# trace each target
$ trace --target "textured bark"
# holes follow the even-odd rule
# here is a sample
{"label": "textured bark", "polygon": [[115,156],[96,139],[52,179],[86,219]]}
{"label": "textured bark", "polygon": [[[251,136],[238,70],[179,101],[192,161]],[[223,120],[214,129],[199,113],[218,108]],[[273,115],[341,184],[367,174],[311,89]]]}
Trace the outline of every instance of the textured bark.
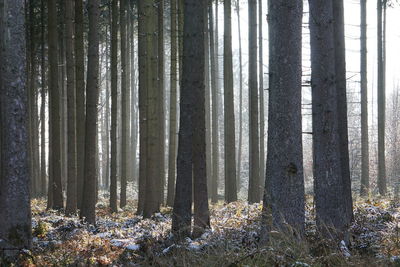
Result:
{"label": "textured bark", "polygon": [[340,142],[340,155],[342,174],[343,191],[345,202],[345,215],[348,225],[353,219],[353,209],[350,172],[349,161],[348,138],[347,107],[347,98],[346,83],[347,83],[346,74],[345,39],[344,26],[344,13],[343,0],[332,0],[333,6],[334,28],[334,37],[335,41],[334,45],[335,49],[335,64],[336,80],[338,120],[338,127]]}
{"label": "textured bark", "polygon": [[238,32],[239,54],[239,133],[237,160],[237,169],[236,173],[237,179],[237,186],[239,191],[240,191],[241,179],[241,168],[242,154],[243,132],[243,78],[242,55],[242,45],[241,36],[240,13],[240,1],[236,1],[236,11],[238,23]]}
{"label": "textured bark", "polygon": [[121,61],[121,127],[122,133],[121,137],[122,141],[121,154],[121,176],[120,207],[122,208],[126,206],[126,192],[127,186],[128,164],[128,139],[129,135],[128,116],[129,101],[128,97],[129,93],[129,89],[127,85],[128,78],[127,65],[128,58],[127,47],[126,17],[126,4],[127,0],[120,0],[120,39],[121,43],[120,47]]}
{"label": "textured bark", "polygon": [[160,173],[159,150],[160,140],[159,129],[160,121],[159,116],[158,101],[159,92],[158,87],[159,85],[157,80],[159,76],[158,73],[158,41],[157,0],[152,0],[146,2],[143,6],[143,11],[146,29],[145,33],[146,43],[145,72],[147,92],[147,109],[146,113],[147,127],[147,137],[146,144],[147,148],[146,159],[146,177],[145,200],[143,208],[143,216],[147,218],[151,217],[154,213],[158,212],[160,203],[159,199],[160,193],[159,187]]}
{"label": "textured bark", "polygon": [[[248,199],[249,203],[253,203],[260,202],[260,184],[259,186],[260,179],[259,174],[260,176],[259,133],[259,125],[258,121],[259,117],[258,87],[257,56],[257,0],[249,0],[248,4],[249,42],[249,120],[249,180]],[[271,7],[276,7],[273,3]],[[273,21],[271,26],[275,26]],[[274,61],[270,63],[276,64]]]}
{"label": "textured bark", "polygon": [[265,175],[265,124],[264,105],[265,107],[264,100],[264,83],[263,48],[263,21],[265,18],[263,14],[262,7],[262,0],[258,0],[258,12],[259,26],[258,24],[259,34],[258,36],[259,40],[259,44],[258,48],[259,52],[259,56],[258,60],[259,64],[259,116],[260,122],[259,129],[260,135],[259,133],[260,141],[260,191],[262,198],[264,193]]}
{"label": "textured bark", "polygon": [[301,0],[291,1],[289,9],[285,1],[277,0],[271,0],[268,5],[269,15],[269,38],[270,42],[269,77],[269,88],[268,147],[266,178],[265,187],[267,191],[264,195],[264,203],[271,206],[274,226],[288,231],[287,224],[301,233],[304,229],[305,216],[304,211],[304,190],[302,144],[301,92],[302,36],[302,14],[303,8]]}
{"label": "textured bark", "polygon": [[[216,39],[218,38],[217,31],[216,29],[214,33],[214,19],[213,8],[211,4],[209,7],[209,23],[210,39],[210,43],[211,77],[212,104],[212,158],[213,160],[211,184],[210,189],[209,187],[212,202],[215,203],[218,201],[218,188],[219,166],[219,120],[219,110],[218,79],[218,62],[217,56],[218,48]],[[218,6],[218,1],[216,1],[216,6]]]}
{"label": "textured bark", "polygon": [[67,131],[68,143],[67,141],[68,173],[67,191],[66,212],[68,214],[72,214],[76,213],[77,207],[77,202],[76,163],[76,112],[75,69],[75,58],[73,42],[74,44],[73,36],[74,32],[73,25],[74,22],[73,17],[73,3],[70,1],[65,1],[65,31],[66,53],[67,75],[67,115],[68,113]]}
{"label": "textured bark", "polygon": [[51,176],[52,204],[52,209],[62,209],[63,207],[62,178],[61,180],[61,127],[60,104],[60,92],[58,76],[58,47],[57,20],[56,15],[57,17],[56,1],[48,0],[48,32],[49,54],[48,56],[50,69],[49,82],[50,96],[51,100],[50,104],[51,136],[51,142],[50,150],[51,148],[52,171]]}
{"label": "textured bark", "polygon": [[384,68],[385,70],[384,54],[383,23],[382,9],[383,5],[387,5],[385,0],[377,0],[377,46],[378,52],[377,50],[378,60],[377,58],[378,66],[377,74],[378,76],[378,108],[378,184],[379,194],[383,196],[387,194],[386,175],[385,152],[385,114],[386,110],[385,105],[386,105],[385,94],[385,81]]}
{"label": "textured bark", "polygon": [[164,93],[165,89],[164,82],[164,31],[163,27],[164,23],[164,0],[159,0],[157,5],[158,11],[158,96],[157,94],[158,117],[159,147],[159,153],[158,151],[159,159],[159,204],[164,204],[164,196],[165,174],[165,126]]}
{"label": "textured bark", "polygon": [[183,49],[182,62],[183,64],[181,86],[180,119],[180,123],[178,148],[176,194],[173,212],[172,230],[181,237],[189,235],[191,227],[192,185],[192,173],[194,178],[194,224],[195,226],[193,234],[197,237],[209,224],[209,220],[206,171],[206,155],[205,116],[205,101],[204,68],[205,64],[204,53],[204,20],[205,4],[203,1],[187,0],[184,6],[184,22]]}
{"label": "textured bark", "polygon": [[0,124],[0,136],[1,158],[0,189],[0,238],[5,240],[11,248],[31,248],[31,223],[30,194],[29,190],[30,178],[28,151],[28,90],[26,82],[25,14],[25,5],[23,0],[0,0],[0,7]]}
{"label": "textured bark", "polygon": [[224,123],[225,153],[225,201],[229,203],[237,200],[236,171],[235,152],[235,126],[234,105],[233,82],[232,46],[231,12],[231,0],[225,0],[224,3],[224,110]]}
{"label": "textured bark", "polygon": [[177,147],[177,79],[178,48],[177,27],[177,0],[171,0],[171,49],[170,90],[170,101],[169,122],[170,120],[169,129],[169,133],[168,174],[167,206],[173,206],[175,194],[176,167]]}
{"label": "textured bark", "polygon": [[45,196],[47,189],[46,178],[47,174],[46,169],[46,125],[45,117],[46,103],[46,87],[47,83],[46,78],[46,72],[45,49],[45,26],[46,28],[45,21],[45,9],[44,11],[45,5],[44,0],[41,0],[41,75],[40,73],[41,79],[41,96],[40,119],[41,123],[40,130],[40,139],[41,150],[40,148],[41,156],[40,155],[41,163],[41,169],[40,167],[41,173],[41,196]]}
{"label": "textured bark", "polygon": [[88,223],[95,224],[96,220],[95,212],[96,198],[96,187],[97,175],[96,171],[97,123],[99,87],[99,41],[98,30],[99,8],[98,0],[89,0],[88,5],[89,23],[88,46],[88,59],[87,80],[86,97],[87,95],[86,108],[85,154],[84,175],[84,192],[81,212],[80,217],[85,219]]}
{"label": "textured bark", "polygon": [[[192,2],[185,5],[184,46],[184,50],[196,63],[185,65],[186,61],[182,67],[189,66],[197,73],[189,72],[182,73],[188,76],[188,83],[192,86],[185,88],[181,88],[184,90],[189,88],[193,92],[192,99],[193,143],[193,165],[194,193],[194,219],[193,238],[199,237],[204,233],[205,229],[210,227],[210,219],[208,203],[207,180],[207,133],[206,108],[208,109],[205,90],[209,90],[209,86],[204,84],[207,69],[206,59],[208,61],[204,56],[206,35],[204,31],[207,19],[206,1],[202,1],[192,0]],[[194,36],[189,40],[185,40],[190,36]],[[193,34],[194,32],[199,34]]]}
{"label": "textured bark", "polygon": [[347,218],[343,215],[346,211],[342,174],[340,138],[338,120],[339,117],[338,112],[335,65],[335,49],[333,12],[332,1],[324,1],[310,0],[310,30],[311,44],[312,82],[313,134],[314,168],[314,185],[317,225],[326,233],[332,230],[331,234],[337,237],[336,234],[340,236],[347,226]]}
{"label": "textured bark", "polygon": [[145,1],[138,1],[138,54],[139,76],[139,129],[140,133],[139,140],[139,188],[138,205],[137,214],[142,214],[144,206],[145,200],[146,176],[147,176],[146,169],[147,145],[147,119],[146,121],[147,113],[147,106],[146,73],[145,69],[146,63],[146,40],[145,36],[146,24],[146,19],[144,13],[145,5]]}
{"label": "textured bark", "polygon": [[360,54],[361,84],[361,143],[362,141],[361,147],[362,151],[361,152],[362,156],[361,167],[361,183],[360,196],[368,196],[369,192],[369,147],[368,124],[368,92],[367,69],[367,0],[361,0],[360,4],[361,8],[360,43],[361,50]]}
{"label": "textured bark", "polygon": [[205,60],[205,67],[204,65],[205,73],[205,112],[206,150],[206,167],[207,185],[207,189],[208,197],[211,198],[210,191],[212,175],[212,135],[211,130],[212,132],[211,121],[211,95],[210,88],[210,57],[209,34],[208,25],[208,6],[212,4],[208,1],[205,1],[204,20],[204,38]]}
{"label": "textured bark", "polygon": [[117,134],[117,109],[118,81],[118,7],[117,0],[112,0],[112,10],[111,41],[111,130],[110,134],[111,144],[111,152],[110,187],[110,207],[113,212],[118,212],[117,199]]}
{"label": "textured bark", "polygon": [[84,71],[85,67],[84,52],[84,42],[83,33],[84,29],[83,20],[83,0],[75,0],[75,51],[76,91],[76,131],[77,153],[77,203],[79,209],[82,205],[84,175],[84,159],[85,137],[85,121],[86,117],[85,112],[85,88]]}

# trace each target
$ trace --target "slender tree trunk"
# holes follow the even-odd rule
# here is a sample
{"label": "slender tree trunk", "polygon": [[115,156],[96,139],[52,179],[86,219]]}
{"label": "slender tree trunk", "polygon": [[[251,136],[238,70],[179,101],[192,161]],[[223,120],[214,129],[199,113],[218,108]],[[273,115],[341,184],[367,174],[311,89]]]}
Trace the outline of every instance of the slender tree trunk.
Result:
{"label": "slender tree trunk", "polygon": [[168,206],[173,206],[175,193],[176,164],[177,150],[177,84],[177,67],[178,59],[177,54],[178,50],[177,11],[177,0],[171,0],[171,59],[170,82],[170,109],[169,118],[170,122],[169,127],[169,145],[168,180],[167,203]]}
{"label": "slender tree trunk", "polygon": [[86,97],[87,95],[86,108],[85,154],[84,177],[84,192],[81,212],[80,217],[85,219],[88,223],[95,224],[96,220],[95,212],[96,198],[96,181],[97,179],[96,172],[97,122],[99,88],[99,39],[98,30],[99,8],[98,0],[89,0],[88,5],[89,23],[88,46],[88,59],[87,80]]}
{"label": "slender tree trunk", "polygon": [[84,29],[83,20],[83,0],[75,0],[75,54],[76,88],[76,131],[77,153],[77,203],[79,210],[82,205],[84,175],[84,159],[85,137],[85,122],[86,118],[85,111],[85,88],[84,71],[85,67],[84,52],[84,40],[83,33]]}
{"label": "slender tree trunk", "polygon": [[157,98],[158,102],[159,138],[159,153],[158,151],[159,159],[159,176],[160,204],[164,204],[164,196],[165,174],[165,122],[164,99],[164,42],[164,32],[163,28],[164,20],[164,0],[158,0],[158,62],[159,60],[158,67],[158,94]]}
{"label": "slender tree trunk", "polygon": [[128,82],[127,61],[128,60],[127,53],[126,20],[126,4],[127,0],[120,0],[120,26],[121,46],[120,44],[121,52],[121,117],[121,127],[122,133],[121,137],[122,141],[121,154],[121,180],[120,203],[120,207],[122,208],[126,206],[126,201],[127,177],[128,173],[127,169],[128,163],[128,130],[129,126],[127,124],[128,120],[128,104],[129,106],[128,98],[129,92],[128,94],[127,80]]}
{"label": "slender tree trunk", "polygon": [[377,35],[378,45],[377,43],[378,51],[378,187],[380,195],[385,196],[387,192],[386,177],[385,150],[385,114],[386,110],[385,91],[384,61],[383,34],[383,26],[382,9],[383,5],[387,5],[385,0],[377,0]]}
{"label": "slender tree trunk", "polygon": [[[258,87],[257,56],[257,0],[248,0],[249,20],[249,82],[249,137],[249,180],[248,199],[249,203],[253,203],[260,202],[260,193],[259,188],[260,176],[259,133],[259,125],[258,121],[259,115]],[[273,3],[271,6],[276,7]],[[274,61],[270,63],[276,64]]]}
{"label": "slender tree trunk", "polygon": [[68,176],[67,191],[66,214],[75,214],[77,207],[77,194],[76,171],[76,118],[75,77],[75,63],[73,41],[73,25],[74,21],[73,16],[73,6],[71,1],[65,1],[65,30],[66,52],[67,74],[67,99],[68,105],[67,109],[68,123],[67,127],[68,145],[67,149],[68,159]]}
{"label": "slender tree trunk", "polygon": [[0,7],[0,124],[1,169],[0,180],[0,236],[12,247],[19,249],[30,248],[32,244],[31,235],[31,217],[29,184],[30,178],[28,156],[28,133],[27,124],[28,112],[26,74],[25,21],[25,5],[23,0],[0,0]]}
{"label": "slender tree trunk", "polygon": [[263,15],[262,4],[262,0],[258,0],[258,13],[259,23],[258,27],[259,31],[259,44],[258,46],[259,56],[258,60],[259,64],[259,115],[260,123],[259,127],[260,136],[259,134],[260,140],[260,191],[262,198],[264,194],[265,176],[265,124],[264,105],[265,107],[264,100],[264,75],[263,56],[264,58],[263,51],[263,20],[265,19]]}
{"label": "slender tree trunk", "polygon": [[47,187],[46,182],[46,123],[45,119],[46,105],[46,87],[47,83],[46,78],[46,73],[45,50],[45,9],[44,11],[45,5],[44,0],[41,0],[41,107],[40,111],[41,129],[41,135],[40,133],[41,141],[41,183],[41,196],[45,196]]}
{"label": "slender tree trunk", "polygon": [[242,154],[243,132],[243,79],[242,56],[242,46],[241,37],[240,14],[240,3],[241,2],[237,1],[236,8],[238,23],[238,34],[239,40],[238,38],[239,46],[239,139],[238,143],[237,164],[237,169],[236,173],[237,179],[237,186],[239,191],[240,191],[241,179],[241,168]]}
{"label": "slender tree trunk", "polygon": [[[210,187],[211,195],[211,201],[215,204],[218,200],[218,188],[219,166],[219,125],[218,121],[219,117],[219,106],[218,83],[218,46],[216,45],[218,37],[216,29],[214,32],[214,19],[213,8],[211,4],[209,7],[209,29],[210,33],[211,67],[211,79],[212,101],[212,155],[213,163],[212,170],[211,189]],[[216,6],[218,6],[218,1],[216,1]]]}
{"label": "slender tree trunk", "polygon": [[304,210],[305,201],[304,196],[303,164],[302,149],[301,85],[302,65],[302,23],[303,5],[301,0],[293,1],[290,9],[281,1],[272,0],[268,2],[269,18],[269,53],[270,57],[269,62],[269,116],[268,121],[269,125],[268,144],[266,188],[268,192],[264,194],[264,205],[263,210],[267,211],[268,207],[272,207],[272,212],[274,225],[283,230],[288,230],[287,224],[301,233],[304,229],[304,223],[305,219]]}
{"label": "slender tree trunk", "polygon": [[360,65],[361,73],[361,138],[362,142],[361,146],[362,152],[361,181],[361,185],[360,196],[368,196],[369,192],[369,147],[368,124],[368,94],[367,71],[367,0],[361,0],[360,5],[361,3],[361,33],[360,44],[361,50],[360,57],[361,67]]}
{"label": "slender tree trunk", "polygon": [[205,111],[206,145],[206,162],[207,190],[209,198],[211,197],[210,192],[211,183],[212,177],[212,132],[211,134],[212,129],[211,124],[211,104],[210,81],[210,48],[209,44],[208,15],[208,6],[212,4],[208,2],[210,1],[205,1],[204,21],[203,26],[204,24],[204,39],[205,45],[204,43],[205,53],[205,85]]}
{"label": "slender tree trunk", "polygon": [[233,81],[232,47],[231,11],[231,0],[225,0],[224,3],[224,106],[225,110],[224,115],[224,127],[225,149],[225,201],[229,203],[237,200],[236,174],[235,149],[235,129],[234,106]]}
{"label": "slender tree trunk", "polygon": [[344,13],[343,0],[332,0],[333,6],[334,27],[335,49],[335,66],[336,78],[338,121],[338,126],[340,142],[340,155],[343,185],[343,190],[345,201],[345,214],[348,225],[350,224],[353,219],[353,207],[352,200],[351,181],[349,163],[348,138],[347,108],[346,71],[345,43],[344,22]]}
{"label": "slender tree trunk", "polygon": [[52,209],[63,209],[63,203],[62,180],[61,176],[62,172],[61,167],[61,127],[60,104],[60,92],[58,76],[58,53],[57,20],[56,16],[57,16],[56,2],[52,0],[48,0],[48,34],[49,52],[50,76],[49,74],[50,86],[51,110],[50,114],[51,126],[51,144],[50,148],[52,152],[51,154],[52,166],[51,182],[52,192]]}
{"label": "slender tree trunk", "polygon": [[110,190],[110,205],[112,212],[118,212],[117,197],[117,133],[117,122],[118,82],[118,7],[117,0],[112,0],[112,11],[111,42],[111,131],[110,135],[111,143],[111,155]]}

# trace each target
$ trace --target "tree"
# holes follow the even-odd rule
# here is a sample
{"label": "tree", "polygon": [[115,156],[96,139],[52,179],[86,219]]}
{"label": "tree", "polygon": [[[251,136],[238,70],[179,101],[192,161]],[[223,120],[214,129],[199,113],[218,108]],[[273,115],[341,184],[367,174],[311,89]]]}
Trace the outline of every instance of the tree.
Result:
{"label": "tree", "polygon": [[56,1],[48,0],[48,33],[49,55],[48,54],[50,71],[49,77],[50,95],[51,100],[50,102],[51,110],[50,114],[51,126],[51,164],[52,171],[49,186],[51,189],[52,203],[51,207],[54,209],[62,209],[64,204],[63,203],[62,183],[61,172],[61,131],[60,100],[60,90],[58,82],[58,45],[57,22],[57,14]]}
{"label": "tree", "polygon": [[29,185],[30,181],[30,174],[28,158],[28,90],[26,82],[25,14],[25,5],[23,0],[0,0],[0,59],[1,63],[0,68],[0,143],[1,150],[0,161],[1,170],[0,177],[0,238],[6,241],[10,247],[20,249],[25,248],[29,249],[32,243],[31,236],[31,217]]}
{"label": "tree", "polygon": [[225,148],[225,200],[229,203],[237,200],[236,174],[235,159],[235,131],[233,89],[233,75],[232,52],[232,40],[231,17],[231,0],[225,0],[224,3],[224,106],[225,110],[224,115],[224,126]]}
{"label": "tree", "polygon": [[68,140],[67,144],[68,170],[67,196],[66,209],[66,214],[72,214],[76,213],[77,205],[77,191],[76,174],[77,176],[76,167],[76,119],[75,76],[75,64],[73,40],[73,31],[74,33],[73,25],[74,21],[73,16],[73,6],[71,1],[65,1],[65,31],[66,53],[67,75],[67,101],[68,105],[67,109],[68,117],[67,134]]}
{"label": "tree", "polygon": [[283,1],[276,0],[268,2],[269,18],[269,82],[268,149],[266,169],[266,180],[265,187],[267,191],[264,195],[264,212],[269,205],[272,209],[273,222],[276,227],[286,230],[286,223],[298,231],[303,232],[305,219],[304,210],[305,201],[304,192],[302,145],[301,91],[302,59],[302,18],[303,6],[301,0],[292,1],[290,10]]}
{"label": "tree", "polygon": [[361,36],[360,41],[361,53],[360,51],[361,87],[361,139],[362,143],[361,145],[362,153],[361,182],[360,196],[368,196],[369,190],[369,147],[368,124],[368,94],[367,71],[367,0],[361,0],[360,4],[361,6],[361,30],[360,34]]}
{"label": "tree", "polygon": [[88,5],[89,23],[88,46],[88,64],[87,73],[86,104],[85,156],[84,173],[84,185],[83,189],[85,193],[83,197],[82,207],[80,217],[85,219],[88,223],[95,224],[96,219],[95,210],[97,191],[96,183],[97,177],[96,167],[97,125],[98,104],[99,88],[99,42],[98,29],[99,7],[98,0],[89,0]]}
{"label": "tree", "polygon": [[260,129],[259,128],[260,133],[259,138],[260,136],[260,188],[261,198],[264,194],[265,174],[265,164],[264,166],[265,158],[265,124],[264,117],[265,119],[264,110],[264,81],[263,50],[263,21],[262,0],[258,0],[258,13],[259,23],[258,27],[259,31],[259,44],[258,48],[259,52],[259,59],[258,57],[259,65],[259,103],[260,103],[259,107]]}
{"label": "tree", "polygon": [[84,38],[83,33],[84,29],[83,12],[83,0],[75,0],[75,50],[76,92],[76,126],[77,158],[77,203],[79,209],[82,205],[84,175],[84,164],[85,132],[85,122],[86,118],[85,113],[85,86],[84,71],[85,67],[84,50]]}
{"label": "tree", "polygon": [[127,0],[120,0],[120,31],[121,43],[120,47],[121,51],[121,114],[121,127],[122,133],[121,137],[122,141],[121,154],[121,180],[120,203],[120,207],[122,208],[126,206],[126,192],[127,186],[128,164],[128,149],[129,127],[129,88],[128,84],[129,78],[129,73],[127,68],[128,62],[129,57],[127,51],[127,27],[126,10]]}
{"label": "tree", "polygon": [[[218,32],[216,28],[214,32],[214,19],[213,8],[211,4],[209,7],[209,20],[210,42],[211,83],[211,88],[212,94],[211,98],[212,106],[212,161],[213,159],[211,185],[209,189],[210,190],[211,200],[215,204],[218,200],[218,188],[219,166],[219,125],[218,121],[219,117],[219,106],[218,83],[218,44],[217,46]],[[216,9],[218,9],[218,1],[216,1]]]}
{"label": "tree", "polygon": [[118,212],[117,197],[117,115],[118,75],[118,5],[117,0],[112,0],[111,33],[111,131],[110,135],[111,143],[111,160],[110,183],[110,207],[113,212]]}
{"label": "tree", "polygon": [[338,126],[340,145],[340,155],[342,174],[344,199],[345,203],[345,216],[348,225],[353,219],[353,210],[351,186],[351,181],[349,163],[348,138],[347,108],[346,69],[345,43],[344,24],[344,13],[343,0],[336,0],[332,2],[333,4],[334,30],[335,63],[336,83],[337,96]]}
{"label": "tree", "polygon": [[251,203],[259,202],[260,200],[259,184],[260,180],[260,161],[259,148],[260,150],[259,141],[259,125],[258,121],[259,117],[258,87],[257,64],[257,0],[248,0],[249,44],[249,115],[249,178],[248,201]]}
{"label": "tree", "polygon": [[45,115],[46,91],[45,91],[47,83],[46,82],[46,73],[45,50],[45,9],[44,11],[45,5],[44,0],[41,0],[41,75],[41,107],[40,111],[41,131],[40,135],[41,141],[41,153],[40,157],[41,161],[41,193],[44,197],[46,193],[46,150],[45,138],[46,128]]}
{"label": "tree", "polygon": [[204,13],[206,10],[204,1],[190,0],[186,0],[184,8],[184,22],[183,54],[182,61],[183,65],[181,87],[180,118],[180,124],[178,146],[176,192],[173,213],[172,230],[181,237],[189,235],[191,230],[192,183],[194,177],[194,228],[193,232],[194,236],[199,236],[209,224],[209,220],[206,169],[206,160],[205,111],[205,89],[204,78],[205,72],[204,43]]}
{"label": "tree", "polygon": [[171,0],[171,44],[170,87],[170,109],[169,118],[170,122],[169,127],[169,141],[168,174],[167,206],[173,206],[175,194],[176,166],[177,146],[176,147],[177,139],[177,65],[178,61],[177,54],[178,45],[177,30],[177,0]]}
{"label": "tree", "polygon": [[[317,224],[325,234],[331,234],[337,238],[342,238],[349,223],[348,203],[346,183],[341,158],[342,147],[341,133],[339,119],[343,119],[337,108],[345,103],[338,104],[338,101],[344,101],[339,96],[342,92],[343,81],[338,80],[343,78],[343,70],[338,67],[342,63],[336,61],[336,56],[340,54],[335,48],[338,42],[338,32],[342,31],[335,28],[334,14],[338,15],[338,10],[334,11],[333,1],[323,1],[310,0],[310,26],[311,48],[312,81],[313,137],[314,167],[314,186]],[[338,57],[338,61],[343,59]]]}
{"label": "tree", "polygon": [[377,50],[378,60],[377,58],[378,66],[378,108],[378,185],[379,193],[383,196],[385,196],[387,192],[386,177],[385,150],[385,114],[386,110],[385,89],[385,70],[384,47],[384,43],[382,7],[386,8],[386,0],[377,0],[377,44],[378,52]]}

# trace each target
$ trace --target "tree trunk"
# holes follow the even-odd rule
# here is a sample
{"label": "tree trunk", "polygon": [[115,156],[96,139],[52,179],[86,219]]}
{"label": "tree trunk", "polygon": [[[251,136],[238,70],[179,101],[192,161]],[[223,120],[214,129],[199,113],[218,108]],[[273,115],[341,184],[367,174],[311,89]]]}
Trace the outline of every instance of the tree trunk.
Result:
{"label": "tree trunk", "polygon": [[361,70],[360,75],[361,73],[361,140],[362,142],[361,147],[362,151],[361,172],[361,183],[360,196],[368,196],[369,192],[369,147],[368,124],[368,94],[367,71],[367,0],[361,0],[360,4],[361,6],[361,33],[360,44],[361,50],[360,54]]}
{"label": "tree trunk", "polygon": [[51,113],[50,111],[51,129],[51,145],[50,147],[51,151],[52,168],[51,181],[53,209],[63,209],[63,199],[61,171],[61,131],[60,96],[60,92],[58,76],[58,53],[57,20],[56,16],[57,16],[56,2],[52,0],[48,0],[48,33],[49,55],[48,54],[50,69],[50,73],[49,77],[50,83]]}
{"label": "tree trunk", "polygon": [[[258,89],[257,55],[257,0],[248,0],[249,20],[248,19],[249,26],[249,180],[248,199],[249,203],[255,203],[260,202],[260,193],[259,188],[260,176],[259,133],[259,125],[258,121],[259,115],[258,104],[259,106],[258,97]],[[271,7],[276,9],[276,5],[272,4]],[[275,26],[274,21],[271,26]],[[270,63],[276,64],[274,61]]]}
{"label": "tree trunk", "polygon": [[342,174],[340,138],[338,122],[339,117],[338,112],[335,65],[335,49],[333,12],[332,1],[327,1],[309,0],[310,12],[311,59],[312,71],[311,81],[312,81],[313,136],[314,188],[317,224],[326,235],[332,230],[335,235],[341,235],[346,227],[347,219],[342,212],[346,211]]}
{"label": "tree trunk", "polygon": [[224,3],[224,106],[225,110],[224,115],[224,127],[225,149],[225,201],[229,203],[237,200],[236,174],[235,149],[235,129],[234,106],[233,81],[232,47],[231,11],[231,0],[225,0]]}
{"label": "tree trunk", "polygon": [[177,33],[178,35],[177,26],[177,0],[171,0],[171,59],[170,82],[170,109],[169,118],[170,122],[169,129],[169,145],[168,180],[167,203],[168,206],[173,206],[175,194],[176,163],[177,149],[176,142],[177,144],[177,67],[178,59],[177,55],[178,43]]}
{"label": "tree trunk", "polygon": [[[219,166],[219,120],[219,106],[218,83],[218,53],[217,38],[218,40],[217,29],[214,33],[214,19],[213,8],[211,4],[209,7],[209,29],[210,33],[211,67],[211,80],[212,102],[212,158],[213,160],[212,171],[211,188],[209,189],[211,192],[211,201],[215,204],[218,200],[218,188]],[[216,6],[218,6],[218,1],[216,1]]]}
{"label": "tree trunk", "polygon": [[117,106],[118,98],[117,100],[118,92],[118,7],[117,0],[112,0],[112,11],[111,42],[111,131],[110,135],[111,143],[111,151],[110,194],[110,205],[112,212],[118,212],[117,195],[117,130]]}
{"label": "tree trunk", "polygon": [[377,34],[378,62],[378,124],[378,187],[380,195],[385,196],[387,192],[386,177],[385,150],[385,114],[386,110],[385,105],[386,105],[385,96],[385,81],[384,68],[385,70],[383,39],[383,29],[382,6],[385,5],[386,7],[386,0],[377,0]]}
{"label": "tree trunk", "polygon": [[264,100],[264,81],[263,50],[263,19],[264,19],[262,7],[262,0],[258,0],[258,13],[259,23],[258,27],[259,31],[259,44],[258,48],[259,52],[259,56],[258,60],[259,64],[259,114],[260,124],[259,128],[260,146],[260,188],[261,198],[264,194],[265,174],[265,124],[264,105],[265,107]]}
{"label": "tree trunk", "polygon": [[41,196],[45,196],[47,187],[46,182],[46,123],[45,119],[46,101],[46,84],[47,86],[46,77],[46,73],[45,50],[45,9],[44,11],[45,5],[44,0],[41,0],[41,108],[40,110],[41,132],[40,136],[41,140],[41,157],[40,155],[41,163]]}
{"label": "tree trunk", "polygon": [[77,195],[76,172],[76,118],[75,77],[75,62],[73,46],[73,6],[71,1],[65,1],[65,30],[66,52],[67,74],[67,99],[68,105],[67,109],[68,123],[67,127],[68,145],[67,149],[68,165],[68,175],[67,192],[66,211],[67,215],[76,213],[77,205]]}
{"label": "tree trunk", "polygon": [[84,71],[85,67],[84,52],[84,40],[83,33],[84,29],[83,20],[83,0],[75,0],[75,50],[76,92],[76,131],[77,153],[77,203],[79,210],[82,206],[84,171],[84,159],[85,137],[85,122],[86,118],[85,111],[85,88]]}
{"label": "tree trunk", "polygon": [[269,132],[268,137],[267,174],[265,187],[267,191],[264,195],[264,211],[269,204],[272,208],[273,224],[283,230],[288,230],[287,224],[302,233],[305,219],[304,210],[305,201],[304,192],[302,145],[301,89],[302,61],[302,19],[303,5],[301,0],[291,2],[290,10],[282,1],[269,1],[268,7],[269,13],[269,56],[269,109],[268,126]]}
{"label": "tree trunk", "polygon": [[30,249],[32,244],[31,227],[30,193],[29,191],[30,177],[28,157],[28,131],[27,127],[28,109],[28,90],[26,82],[25,13],[25,5],[23,0],[0,0],[0,62],[2,62],[0,66],[0,142],[1,152],[0,197],[0,236],[12,247],[19,249],[25,248]]}
{"label": "tree trunk", "polygon": [[336,80],[338,120],[338,126],[340,142],[340,155],[342,174],[343,186],[343,190],[345,201],[345,215],[348,224],[350,224],[353,219],[353,207],[352,200],[351,181],[349,163],[348,138],[347,108],[346,71],[345,43],[344,22],[344,13],[343,0],[333,0],[334,34],[335,44],[334,42],[335,52],[335,64]]}
{"label": "tree trunk", "polygon": [[241,179],[241,163],[242,159],[243,127],[243,116],[242,118],[243,112],[243,79],[242,56],[242,46],[241,37],[240,14],[240,3],[238,0],[236,3],[236,8],[238,24],[238,28],[239,56],[239,109],[239,139],[238,143],[237,164],[237,169],[236,173],[237,179],[237,186],[239,191],[240,191]]}
{"label": "tree trunk", "polygon": [[164,196],[165,174],[165,122],[164,99],[164,41],[164,32],[163,28],[164,20],[164,0],[159,0],[158,3],[158,69],[158,93],[157,97],[158,103],[158,114],[159,126],[158,124],[159,132],[159,153],[158,151],[159,159],[159,189],[160,191],[159,204],[164,204]]}
{"label": "tree trunk", "polygon": [[84,177],[84,192],[81,212],[80,217],[85,219],[88,223],[95,224],[96,220],[95,212],[96,198],[96,179],[97,181],[96,171],[97,123],[99,87],[99,41],[98,30],[99,8],[98,0],[89,0],[88,5],[89,24],[88,45],[88,60],[86,97],[87,95],[86,108],[85,154]]}

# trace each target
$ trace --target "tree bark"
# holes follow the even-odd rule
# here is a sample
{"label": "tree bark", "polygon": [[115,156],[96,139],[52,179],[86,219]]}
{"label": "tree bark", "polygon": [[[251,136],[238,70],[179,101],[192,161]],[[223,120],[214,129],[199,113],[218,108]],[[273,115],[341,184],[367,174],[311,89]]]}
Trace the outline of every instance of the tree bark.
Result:
{"label": "tree bark", "polygon": [[30,249],[32,244],[31,227],[30,190],[29,192],[30,174],[28,154],[28,90],[26,82],[25,13],[25,5],[23,0],[0,0],[0,7],[0,124],[0,157],[1,161],[0,186],[0,237],[6,241],[11,247],[19,249],[25,248]]}
{"label": "tree bark", "polygon": [[88,59],[87,80],[86,97],[87,95],[86,108],[85,154],[84,177],[84,192],[81,212],[80,217],[85,219],[88,223],[95,224],[96,221],[95,210],[97,190],[96,185],[97,177],[96,166],[97,128],[99,85],[99,41],[98,30],[99,8],[98,0],[89,0],[88,5],[89,23],[88,46]]}
{"label": "tree bark", "polygon": [[63,200],[61,171],[61,125],[60,102],[60,92],[58,76],[58,52],[57,15],[56,2],[52,0],[48,0],[48,33],[49,55],[48,54],[50,68],[49,72],[51,107],[50,119],[51,121],[51,143],[50,150],[51,148],[52,172],[51,177],[52,199],[52,209],[63,209]]}
{"label": "tree bark", "polygon": [[236,174],[235,149],[235,125],[234,106],[233,83],[232,45],[231,13],[231,0],[225,0],[224,3],[224,109],[225,107],[224,116],[224,127],[225,149],[225,201],[229,203],[237,200]]}

